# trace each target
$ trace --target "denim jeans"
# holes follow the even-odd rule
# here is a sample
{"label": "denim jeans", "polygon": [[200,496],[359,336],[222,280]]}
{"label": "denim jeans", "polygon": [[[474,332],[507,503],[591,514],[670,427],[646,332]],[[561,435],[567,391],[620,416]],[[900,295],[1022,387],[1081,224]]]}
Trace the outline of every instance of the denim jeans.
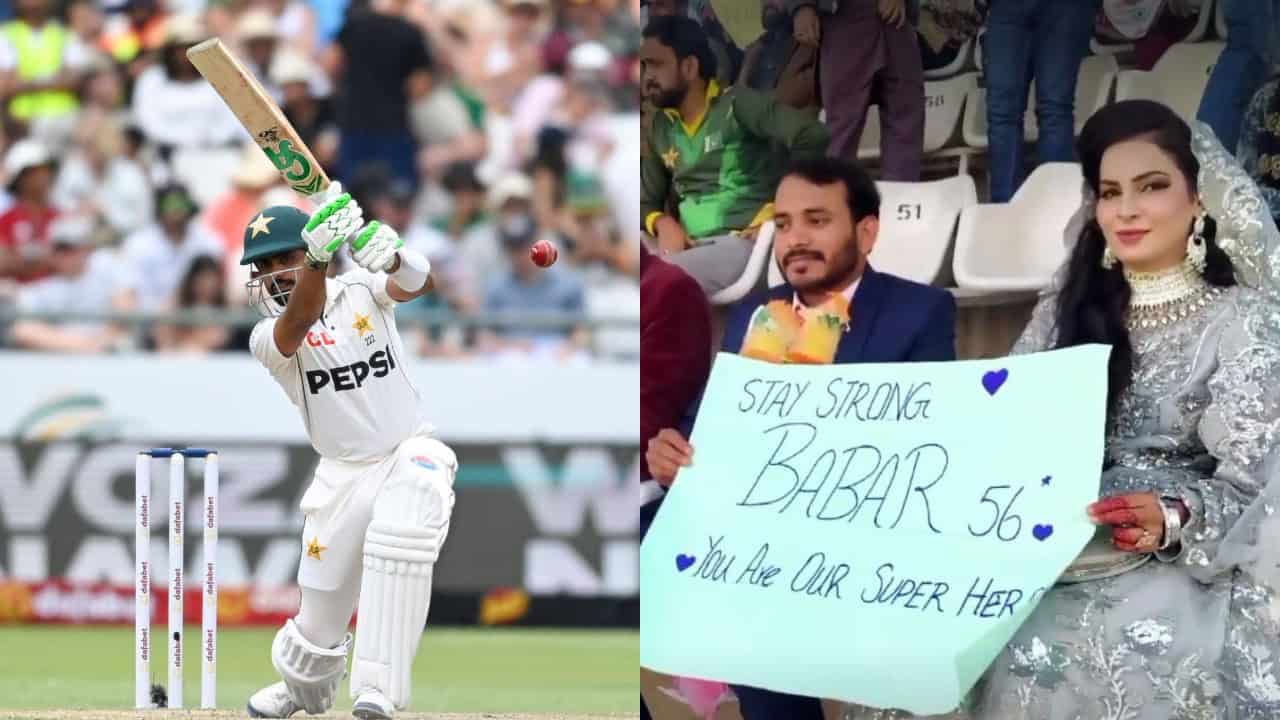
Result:
{"label": "denim jeans", "polygon": [[1007,202],[1020,184],[1024,158],[1024,119],[1032,78],[1036,82],[1036,108],[1039,130],[1037,157],[1039,162],[1074,160],[1074,103],[1079,66],[1088,51],[1098,0],[992,0],[983,41],[984,65],[987,87],[987,106],[992,202]]}
{"label": "denim jeans", "polygon": [[1210,76],[1196,118],[1209,125],[1227,150],[1234,153],[1238,143],[1244,112],[1255,93],[1266,78],[1267,64],[1264,59],[1267,48],[1271,13],[1275,12],[1274,0],[1220,0],[1224,3],[1223,12],[1228,31],[1227,43]]}

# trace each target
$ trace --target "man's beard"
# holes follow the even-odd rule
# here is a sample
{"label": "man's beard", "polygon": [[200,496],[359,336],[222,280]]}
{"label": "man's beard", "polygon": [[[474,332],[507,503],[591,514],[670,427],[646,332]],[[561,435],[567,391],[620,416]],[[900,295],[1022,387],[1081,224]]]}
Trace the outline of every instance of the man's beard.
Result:
{"label": "man's beard", "polygon": [[808,250],[795,250],[788,253],[783,259],[784,276],[785,270],[792,258],[808,256],[827,260],[827,272],[816,278],[803,280],[798,285],[787,276],[788,281],[797,291],[810,292],[829,292],[838,290],[849,281],[849,277],[858,269],[862,267],[863,261],[860,252],[855,246],[850,252],[839,257],[840,265],[832,264],[825,255],[816,251]]}
{"label": "man's beard", "polygon": [[681,105],[688,92],[688,85],[665,90],[659,89],[656,93],[646,90],[646,95],[655,106],[662,109],[676,109]]}

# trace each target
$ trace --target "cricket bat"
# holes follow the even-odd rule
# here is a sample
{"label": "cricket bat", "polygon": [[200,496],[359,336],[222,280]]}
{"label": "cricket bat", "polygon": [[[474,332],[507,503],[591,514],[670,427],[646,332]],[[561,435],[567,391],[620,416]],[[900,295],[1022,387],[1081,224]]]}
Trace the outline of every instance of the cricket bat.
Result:
{"label": "cricket bat", "polygon": [[292,188],[306,197],[322,192],[331,183],[323,169],[280,109],[249,70],[216,37],[204,41],[187,50],[187,57],[205,79],[217,92]]}

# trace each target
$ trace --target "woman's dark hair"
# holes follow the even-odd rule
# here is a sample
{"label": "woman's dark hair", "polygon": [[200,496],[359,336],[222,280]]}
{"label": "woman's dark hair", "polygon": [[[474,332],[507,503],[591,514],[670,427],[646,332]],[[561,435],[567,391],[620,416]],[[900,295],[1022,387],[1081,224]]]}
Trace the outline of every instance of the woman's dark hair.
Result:
{"label": "woman's dark hair", "polygon": [[[195,258],[191,263],[180,284],[178,294],[178,307],[183,308],[193,307],[195,300],[195,280],[201,273],[211,271],[218,275],[221,283],[221,263],[215,258],[208,255],[202,255]],[[214,305],[216,307],[226,307],[225,293],[220,293]]]}
{"label": "woman's dark hair", "polygon": [[[1133,351],[1126,322],[1131,290],[1118,263],[1108,270],[1100,265],[1106,244],[1104,235],[1095,217],[1088,217],[1070,254],[1064,282],[1058,294],[1055,320],[1057,349],[1092,343],[1112,345],[1108,371],[1108,415],[1113,414],[1118,399],[1129,386],[1133,367]],[[1170,156],[1187,180],[1192,192],[1197,192],[1199,162],[1192,151],[1190,127],[1169,108],[1159,103],[1143,100],[1130,100],[1106,106],[1091,117],[1085,125],[1077,142],[1077,150],[1085,179],[1096,198],[1100,193],[1100,167],[1105,150],[1116,144],[1139,138],[1148,140]],[[1204,233],[1207,249],[1205,279],[1213,286],[1231,286],[1236,284],[1233,266],[1229,258],[1216,242],[1216,224],[1213,218],[1206,218]]]}

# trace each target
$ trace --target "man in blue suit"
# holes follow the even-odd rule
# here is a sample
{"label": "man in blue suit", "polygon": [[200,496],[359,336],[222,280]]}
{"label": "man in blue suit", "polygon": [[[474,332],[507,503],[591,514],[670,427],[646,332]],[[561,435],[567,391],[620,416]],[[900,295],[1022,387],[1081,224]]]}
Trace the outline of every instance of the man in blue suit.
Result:
{"label": "man in blue suit", "polygon": [[[878,238],[880,197],[873,181],[861,168],[840,159],[826,158],[797,163],[784,175],[776,192],[774,254],[787,282],[747,297],[732,308],[721,350],[777,362],[834,363],[883,363],[955,360],[955,302],[949,292],[874,271],[866,260]],[[734,686],[744,720],[823,720],[820,700],[744,686]],[[664,428],[647,444],[646,459],[651,475],[665,487],[675,480],[679,468],[691,464],[693,450],[679,428]],[[805,331],[806,324],[817,322],[832,333],[828,338],[815,327]],[[831,322],[820,322],[824,315],[835,316]]]}

